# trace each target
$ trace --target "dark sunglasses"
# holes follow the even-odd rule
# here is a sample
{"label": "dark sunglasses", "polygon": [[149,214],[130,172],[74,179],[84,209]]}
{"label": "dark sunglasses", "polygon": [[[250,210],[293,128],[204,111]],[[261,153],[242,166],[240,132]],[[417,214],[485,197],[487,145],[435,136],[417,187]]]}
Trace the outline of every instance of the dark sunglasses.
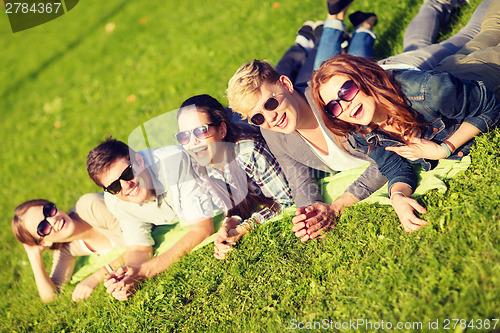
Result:
{"label": "dark sunglasses", "polygon": [[[275,96],[282,95],[284,94],[279,94],[273,93],[271,97],[264,103],[264,110],[269,111],[273,111],[279,107],[280,103],[275,97]],[[265,120],[265,116],[263,114],[261,110],[260,112],[259,112],[255,114],[249,119],[251,124],[258,126],[262,125],[263,124]]]}
{"label": "dark sunglasses", "polygon": [[52,217],[56,215],[57,211],[58,211],[55,204],[53,203],[46,203],[43,207],[43,212],[44,218],[39,224],[37,228],[37,234],[42,237],[44,237],[48,235],[52,230],[52,226],[47,220],[48,217]]}
{"label": "dark sunglasses", "polygon": [[214,124],[216,123],[210,123],[195,128],[191,130],[187,131],[183,131],[176,134],[175,133],[175,137],[179,144],[184,145],[188,144],[190,142],[191,136],[191,132],[197,139],[201,140],[204,140],[210,137],[209,131],[209,127],[212,126],[219,126],[220,124],[221,123]]}
{"label": "dark sunglasses", "polygon": [[324,106],[324,110],[327,114],[336,118],[344,111],[340,103],[341,99],[343,101],[350,102],[355,98],[359,91],[359,89],[356,85],[352,80],[347,80],[341,87],[338,92],[338,99],[332,100]]}
{"label": "dark sunglasses", "polygon": [[120,192],[122,188],[121,185],[120,180],[128,181],[132,180],[135,176],[133,170],[132,165],[129,165],[122,173],[118,179],[114,181],[108,186],[107,187],[103,186],[103,189],[108,192],[114,195]]}

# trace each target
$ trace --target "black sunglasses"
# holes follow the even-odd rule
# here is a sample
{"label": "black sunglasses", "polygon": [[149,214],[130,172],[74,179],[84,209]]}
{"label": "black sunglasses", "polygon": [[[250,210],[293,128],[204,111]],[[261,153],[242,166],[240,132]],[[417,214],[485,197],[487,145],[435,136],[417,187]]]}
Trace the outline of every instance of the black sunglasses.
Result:
{"label": "black sunglasses", "polygon": [[[264,110],[269,111],[273,111],[279,107],[280,103],[275,97],[275,96],[282,95],[284,94],[279,94],[273,93],[271,97],[264,103]],[[257,126],[259,126],[263,124],[265,120],[265,116],[263,114],[261,110],[260,112],[259,112],[255,114],[249,119],[251,123]]]}
{"label": "black sunglasses", "polygon": [[209,128],[211,126],[218,126],[221,124],[219,123],[210,123],[195,128],[191,130],[187,131],[183,131],[176,134],[175,133],[175,137],[179,144],[184,145],[188,144],[190,142],[191,136],[191,132],[197,139],[201,140],[208,139],[206,138],[210,137]]}
{"label": "black sunglasses", "polygon": [[108,192],[114,195],[120,192],[122,188],[121,185],[120,180],[128,181],[132,180],[135,176],[133,170],[132,165],[129,165],[122,173],[118,179],[114,181],[108,186],[107,187],[103,186],[103,189]]}
{"label": "black sunglasses", "polygon": [[340,103],[341,99],[343,101],[350,102],[355,98],[359,91],[359,89],[356,84],[351,80],[347,80],[341,87],[338,92],[338,99],[329,101],[324,107],[324,110],[327,114],[336,118],[341,115],[344,111]]}
{"label": "black sunglasses", "polygon": [[43,212],[44,218],[39,224],[37,228],[37,234],[42,237],[44,237],[48,235],[52,230],[52,226],[47,220],[48,217],[52,217],[56,215],[57,211],[58,211],[55,204],[48,202],[50,203],[46,203],[43,207]]}

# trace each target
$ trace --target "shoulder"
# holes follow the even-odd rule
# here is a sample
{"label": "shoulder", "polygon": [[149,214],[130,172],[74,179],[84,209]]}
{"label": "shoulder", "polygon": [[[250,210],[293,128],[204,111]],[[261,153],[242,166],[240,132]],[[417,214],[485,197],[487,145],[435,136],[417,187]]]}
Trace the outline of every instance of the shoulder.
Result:
{"label": "shoulder", "polygon": [[266,129],[262,129],[261,127],[261,133],[264,138],[269,145],[269,142],[272,146],[274,143],[278,143],[284,140],[286,134],[273,131]]}
{"label": "shoulder", "polygon": [[248,162],[252,157],[258,151],[261,146],[257,141],[246,139],[239,141],[235,143],[235,149],[237,156],[237,157],[243,164],[247,164]]}
{"label": "shoulder", "polygon": [[246,156],[259,154],[270,153],[269,149],[266,142],[257,140],[241,140],[236,143],[238,152],[238,156]]}
{"label": "shoulder", "polygon": [[175,145],[171,145],[149,150],[140,151],[141,156],[151,162],[154,163],[169,161],[169,164],[175,161],[188,160],[189,156],[182,146]]}
{"label": "shoulder", "polygon": [[446,93],[450,88],[454,88],[456,84],[460,84],[461,80],[448,73],[435,71],[403,70],[405,71],[394,71],[393,76],[396,82],[398,82],[403,92],[411,97],[414,95],[422,95],[423,98],[427,93],[435,94]]}
{"label": "shoulder", "polygon": [[80,216],[83,220],[87,221],[88,219],[93,217],[93,210],[98,209],[106,208],[106,205],[104,201],[104,193],[100,193],[88,193],[81,196],[76,203],[72,210]]}
{"label": "shoulder", "polygon": [[181,155],[186,151],[181,147],[183,146],[175,145],[169,145],[171,146],[166,146],[155,149],[150,150],[154,155],[155,156],[159,157],[166,156],[170,156],[179,154]]}
{"label": "shoulder", "polygon": [[93,226],[98,226],[108,228],[113,228],[117,226],[118,222],[114,216],[109,209],[108,209],[104,200],[104,193],[90,193],[82,196],[75,205],[75,212],[81,218],[88,223]]}

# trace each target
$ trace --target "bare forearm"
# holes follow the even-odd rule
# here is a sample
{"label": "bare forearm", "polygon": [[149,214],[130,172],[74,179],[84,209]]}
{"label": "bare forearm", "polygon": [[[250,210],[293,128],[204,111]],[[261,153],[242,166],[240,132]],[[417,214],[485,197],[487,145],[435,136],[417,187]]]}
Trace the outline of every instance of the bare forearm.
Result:
{"label": "bare forearm", "polygon": [[343,207],[349,207],[353,205],[355,203],[359,202],[359,199],[355,197],[352,193],[348,192],[344,192],[341,196],[331,203],[331,205],[336,208],[334,209],[337,211],[341,211]]}
{"label": "bare forearm", "polygon": [[[128,248],[127,252],[123,254],[120,258],[126,258],[126,264],[133,266],[138,266],[148,261],[153,257],[153,253],[152,246],[132,246]],[[117,268],[113,264],[112,265],[113,268]],[[118,266],[122,266],[118,263],[117,261]]]}
{"label": "bare forearm", "polygon": [[463,122],[458,129],[447,141],[451,142],[455,147],[456,148],[460,147],[461,146],[470,140],[475,136],[481,133],[481,132],[478,128],[473,125],[469,123]]}
{"label": "bare forearm", "polygon": [[167,270],[171,265],[177,261],[184,255],[188,253],[205,239],[213,233],[213,224],[210,218],[209,226],[207,223],[205,228],[193,228],[182,238],[173,245],[168,251],[148,261],[141,265],[141,274],[147,278],[153,277]]}
{"label": "bare forearm", "polygon": [[27,252],[33,272],[38,291],[41,298],[43,302],[48,302],[54,300],[56,296],[56,286],[50,278],[45,268],[41,252],[37,253],[33,252]]}
{"label": "bare forearm", "polygon": [[[102,267],[87,278],[87,279],[91,279],[97,283],[101,282],[108,274],[122,266],[126,264],[126,260],[129,250],[124,252],[124,253],[108,264]],[[140,262],[139,264],[151,258],[152,251],[146,251],[142,254],[137,253],[132,255],[139,261],[143,258],[147,258],[145,260]]]}

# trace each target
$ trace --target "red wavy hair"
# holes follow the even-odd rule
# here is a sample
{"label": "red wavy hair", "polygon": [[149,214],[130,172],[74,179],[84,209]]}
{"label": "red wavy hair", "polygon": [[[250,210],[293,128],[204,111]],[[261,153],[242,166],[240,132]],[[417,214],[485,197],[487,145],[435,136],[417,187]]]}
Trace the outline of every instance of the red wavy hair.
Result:
{"label": "red wavy hair", "polygon": [[360,91],[369,96],[373,97],[378,105],[380,110],[387,116],[387,124],[392,125],[400,131],[399,138],[408,143],[408,138],[412,137],[419,136],[421,132],[421,127],[425,124],[417,120],[417,113],[410,107],[401,91],[399,84],[393,80],[388,73],[373,61],[365,58],[345,54],[341,54],[334,57],[323,63],[319,69],[312,76],[311,83],[312,97],[319,108],[326,126],[337,136],[347,138],[349,132],[354,131],[361,133],[366,133],[361,126],[349,123],[328,115],[324,111],[325,102],[321,98],[319,92],[321,85],[327,83],[334,75],[343,75],[349,77],[358,86]]}

